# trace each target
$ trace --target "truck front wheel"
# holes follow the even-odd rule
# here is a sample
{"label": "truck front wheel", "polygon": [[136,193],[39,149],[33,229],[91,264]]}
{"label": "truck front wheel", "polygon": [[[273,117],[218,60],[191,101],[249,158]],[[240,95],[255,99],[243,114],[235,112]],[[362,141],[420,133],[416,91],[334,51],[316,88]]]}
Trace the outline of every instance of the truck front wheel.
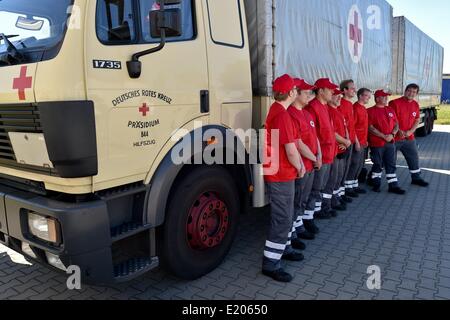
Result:
{"label": "truck front wheel", "polygon": [[162,241],[159,247],[162,266],[179,278],[190,280],[196,279],[214,270],[223,260],[228,253],[236,234],[239,216],[239,195],[232,177],[226,170],[220,167],[200,167],[193,170],[178,182],[170,198],[164,226],[160,237]]}

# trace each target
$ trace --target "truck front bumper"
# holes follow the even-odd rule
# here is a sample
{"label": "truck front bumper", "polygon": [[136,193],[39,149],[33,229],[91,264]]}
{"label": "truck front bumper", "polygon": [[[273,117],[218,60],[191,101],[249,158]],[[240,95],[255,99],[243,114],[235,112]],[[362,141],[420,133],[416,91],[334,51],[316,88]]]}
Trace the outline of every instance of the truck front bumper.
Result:
{"label": "truck front bumper", "polygon": [[[24,255],[29,259],[61,272],[70,266],[78,266],[81,271],[81,281],[85,283],[100,284],[108,284],[117,282],[117,274],[115,274],[112,252],[112,238],[107,203],[101,200],[79,203],[68,203],[49,199],[30,192],[25,192],[0,185],[0,243]],[[41,240],[30,233],[28,225],[28,215],[30,211],[54,219],[59,223],[62,242],[57,245]],[[49,263],[48,254],[58,257],[64,266],[59,269]],[[33,253],[33,256],[23,250],[23,244],[29,245]],[[151,268],[147,265],[148,270],[157,266],[157,258],[151,260],[153,264]]]}

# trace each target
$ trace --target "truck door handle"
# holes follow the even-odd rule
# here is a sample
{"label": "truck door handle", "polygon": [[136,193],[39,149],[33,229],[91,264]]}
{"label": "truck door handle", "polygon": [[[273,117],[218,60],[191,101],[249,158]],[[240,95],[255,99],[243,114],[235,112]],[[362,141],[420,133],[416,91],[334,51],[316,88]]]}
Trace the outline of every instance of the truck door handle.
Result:
{"label": "truck door handle", "polygon": [[200,103],[201,113],[209,113],[210,111],[209,91],[210,90],[201,90],[200,93]]}

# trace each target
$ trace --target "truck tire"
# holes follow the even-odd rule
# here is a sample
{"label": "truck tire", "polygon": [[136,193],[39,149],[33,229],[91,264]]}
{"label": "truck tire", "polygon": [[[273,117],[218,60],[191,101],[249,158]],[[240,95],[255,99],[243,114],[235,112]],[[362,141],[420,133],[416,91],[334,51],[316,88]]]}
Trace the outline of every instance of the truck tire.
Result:
{"label": "truck tire", "polygon": [[428,133],[429,121],[429,112],[427,111],[425,111],[424,122],[424,126],[418,129],[417,128],[416,135],[419,137],[426,137]]}
{"label": "truck tire", "polygon": [[236,235],[239,217],[239,195],[233,179],[225,169],[217,166],[196,168],[181,180],[177,182],[178,186],[174,189],[170,198],[165,222],[160,237],[159,254],[161,258],[162,266],[177,277],[188,280],[193,280],[207,274],[220,265],[229,251]]}
{"label": "truck tire", "polygon": [[431,135],[434,129],[435,117],[435,111],[433,110],[431,110],[429,114],[429,124],[428,135]]}

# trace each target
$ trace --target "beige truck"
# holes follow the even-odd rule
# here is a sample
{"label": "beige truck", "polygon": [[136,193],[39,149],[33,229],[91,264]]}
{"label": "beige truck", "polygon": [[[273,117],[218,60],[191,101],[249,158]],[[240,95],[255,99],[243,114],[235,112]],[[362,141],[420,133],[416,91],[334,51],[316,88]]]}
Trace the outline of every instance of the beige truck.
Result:
{"label": "beige truck", "polygon": [[[321,77],[330,77],[334,82],[353,77],[359,85],[373,89],[388,88],[391,81],[391,27],[392,7],[384,0],[295,1],[223,0],[19,0],[0,0],[0,242],[37,262],[61,271],[73,266],[80,267],[83,282],[103,284],[130,280],[160,265],[180,278],[193,279],[208,273],[221,263],[230,249],[239,225],[239,216],[249,208],[265,206],[264,185],[258,160],[257,133],[248,129],[260,129],[269,106],[273,78],[287,72],[311,81]],[[204,157],[206,151],[215,161],[209,162]],[[243,135],[231,129],[240,129]]]}
{"label": "beige truck", "polygon": [[65,270],[72,265],[81,267],[83,282],[100,284],[129,280],[161,264],[180,278],[199,278],[219,265],[229,250],[236,233],[241,209],[251,206],[253,188],[252,168],[245,160],[233,165],[174,164],[171,151],[177,145],[187,143],[188,139],[172,138],[182,131],[193,136],[200,132],[201,148],[183,156],[193,160],[205,146],[218,143],[218,136],[202,136],[209,128],[225,133],[227,128],[251,129],[252,125],[252,92],[249,49],[243,1],[165,1],[165,5],[154,1],[116,0],[1,0],[0,5],[0,231],[0,242],[34,260],[57,270]]}

